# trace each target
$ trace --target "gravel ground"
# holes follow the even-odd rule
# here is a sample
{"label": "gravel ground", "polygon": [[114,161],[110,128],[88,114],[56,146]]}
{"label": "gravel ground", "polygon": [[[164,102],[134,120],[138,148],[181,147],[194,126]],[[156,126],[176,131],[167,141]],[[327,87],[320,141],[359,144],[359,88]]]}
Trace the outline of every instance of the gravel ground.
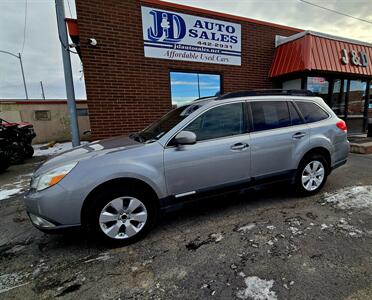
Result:
{"label": "gravel ground", "polygon": [[164,216],[157,227],[142,241],[126,247],[111,249],[87,239],[83,232],[67,235],[46,235],[33,228],[25,213],[21,197],[30,174],[43,157],[35,158],[22,165],[11,167],[8,172],[0,174],[1,190],[17,187],[18,191],[0,201],[0,299],[48,299],[58,297],[64,299],[214,299],[372,299],[372,156],[351,155],[348,164],[336,170],[330,177],[321,194],[307,198],[297,198],[288,186],[282,185],[259,191],[251,191],[241,195],[233,195],[207,200]]}

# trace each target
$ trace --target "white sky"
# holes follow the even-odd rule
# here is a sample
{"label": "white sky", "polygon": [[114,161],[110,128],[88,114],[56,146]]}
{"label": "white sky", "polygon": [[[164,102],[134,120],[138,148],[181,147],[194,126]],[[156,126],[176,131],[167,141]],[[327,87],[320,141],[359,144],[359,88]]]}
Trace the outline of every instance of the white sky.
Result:
{"label": "white sky", "polygon": [[[247,17],[300,28],[313,30],[360,40],[372,43],[372,24],[359,21],[319,9],[296,0],[168,0],[168,1]],[[26,32],[26,40],[23,55],[23,61],[30,98],[37,99],[41,98],[40,81],[43,81],[45,92],[47,98],[66,98],[65,91],[60,44],[58,40],[54,0],[28,0],[28,14]],[[20,52],[22,47],[25,9],[25,0],[0,0],[0,49],[16,53]],[[0,98],[25,98],[19,64],[16,58],[0,53]],[[372,0],[307,0],[372,22]],[[72,56],[76,98],[86,98],[85,94],[84,81],[80,79],[81,75],[81,68],[80,61],[76,54]],[[69,0],[72,12],[72,17],[76,17],[74,0]],[[65,0],[66,12],[67,17],[71,17],[69,11]]]}

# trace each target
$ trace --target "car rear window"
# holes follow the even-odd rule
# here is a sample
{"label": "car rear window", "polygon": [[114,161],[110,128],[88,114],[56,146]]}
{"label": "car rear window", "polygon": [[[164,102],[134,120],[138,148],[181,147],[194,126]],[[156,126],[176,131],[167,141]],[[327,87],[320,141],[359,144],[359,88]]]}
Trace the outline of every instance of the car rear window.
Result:
{"label": "car rear window", "polygon": [[253,122],[253,130],[256,131],[268,130],[278,128],[290,126],[291,122],[288,107],[286,101],[262,101],[258,102],[251,102],[251,106]]}
{"label": "car rear window", "polygon": [[314,103],[297,101],[296,103],[303,117],[307,123],[310,123],[320,121],[328,118],[330,116],[324,110]]}

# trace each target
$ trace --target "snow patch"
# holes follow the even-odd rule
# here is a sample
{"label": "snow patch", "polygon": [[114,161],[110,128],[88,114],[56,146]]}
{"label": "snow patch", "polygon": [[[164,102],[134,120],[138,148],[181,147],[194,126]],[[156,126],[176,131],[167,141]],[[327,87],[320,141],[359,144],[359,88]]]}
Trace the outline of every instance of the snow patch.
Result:
{"label": "snow patch", "polygon": [[[43,150],[43,149],[40,148],[45,145],[34,145],[34,156],[51,156],[56,155],[71,149],[73,148],[72,146],[72,142],[66,142],[64,143],[56,143],[54,146]],[[81,145],[89,143],[87,142],[81,142]]]}
{"label": "snow patch", "polygon": [[357,186],[347,187],[339,190],[333,193],[326,193],[323,195],[325,203],[335,204],[334,205],[339,208],[345,210],[353,208],[361,209],[366,208],[372,208],[372,185],[367,185],[365,186]]}
{"label": "snow patch", "polygon": [[1,189],[0,192],[0,200],[8,199],[8,198],[21,192],[23,190],[20,188],[14,188],[12,189],[4,189],[6,190]]}
{"label": "snow patch", "polygon": [[291,235],[301,235],[302,233],[302,231],[296,227],[291,226],[287,229],[293,234]]}
{"label": "snow patch", "polygon": [[29,275],[28,273],[24,273],[18,272],[19,273],[13,272],[15,273],[3,274],[5,275],[0,275],[0,294],[21,286],[28,284],[30,282],[24,282],[24,278],[25,280]]}
{"label": "snow patch", "polygon": [[213,233],[215,234],[211,234],[211,238],[214,239],[214,240],[216,243],[221,241],[223,239],[223,235],[220,233]]}
{"label": "snow patch", "polygon": [[245,289],[238,291],[237,296],[238,298],[242,299],[265,300],[276,300],[277,298],[276,293],[270,289],[273,287],[274,281],[275,280],[270,280],[268,281],[260,278],[256,276],[249,276],[244,279],[245,283],[247,287]]}
{"label": "snow patch", "polygon": [[325,230],[325,229],[329,228],[329,226],[325,224],[321,224],[321,230]]}
{"label": "snow patch", "polygon": [[23,192],[29,185],[30,180],[32,175],[32,173],[23,175],[17,177],[16,181],[12,183],[3,185],[1,189],[0,190],[0,200],[8,199],[12,196],[16,195]]}
{"label": "snow patch", "polygon": [[248,231],[253,229],[256,225],[253,223],[249,223],[251,224],[248,224],[237,229],[238,232],[242,232],[244,233]]}

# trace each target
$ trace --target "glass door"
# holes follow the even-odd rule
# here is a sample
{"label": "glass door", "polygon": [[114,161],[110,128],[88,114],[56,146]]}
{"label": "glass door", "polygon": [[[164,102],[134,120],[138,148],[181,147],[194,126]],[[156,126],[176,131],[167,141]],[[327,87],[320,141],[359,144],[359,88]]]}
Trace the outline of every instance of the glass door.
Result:
{"label": "glass door", "polygon": [[366,82],[361,80],[350,80],[347,98],[346,99],[347,105],[346,116],[348,128],[348,133],[360,133],[364,131],[363,126],[364,115],[366,96]]}
{"label": "glass door", "polygon": [[347,91],[347,80],[341,79],[335,79],[333,82],[333,88],[331,100],[331,106],[332,110],[336,113],[337,116],[343,119],[345,118],[346,97]]}

